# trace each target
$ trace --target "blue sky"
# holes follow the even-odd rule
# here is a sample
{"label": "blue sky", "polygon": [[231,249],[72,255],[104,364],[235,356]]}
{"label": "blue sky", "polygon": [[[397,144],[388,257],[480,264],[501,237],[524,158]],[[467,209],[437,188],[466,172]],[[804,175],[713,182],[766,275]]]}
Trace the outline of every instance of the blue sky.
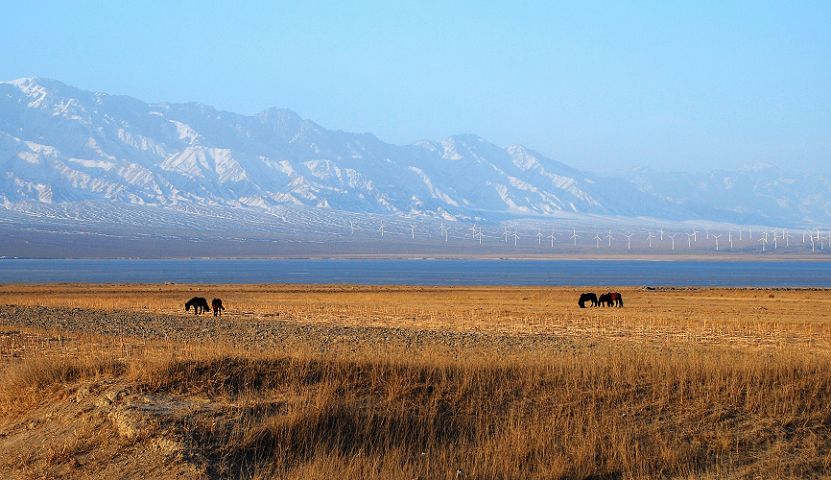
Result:
{"label": "blue sky", "polygon": [[108,1],[48,2],[8,2],[0,19],[0,44],[5,46],[0,66],[0,79],[46,76],[86,89],[131,95],[147,101],[197,101],[240,113],[254,113],[271,106],[287,107],[329,128],[374,133],[387,142],[409,143],[421,138],[438,139],[457,133],[476,133],[500,145],[522,143],[556,159],[590,170],[615,170],[640,165],[669,170],[698,170],[767,163],[789,168],[830,170],[831,144],[831,2],[503,2],[310,2]]}

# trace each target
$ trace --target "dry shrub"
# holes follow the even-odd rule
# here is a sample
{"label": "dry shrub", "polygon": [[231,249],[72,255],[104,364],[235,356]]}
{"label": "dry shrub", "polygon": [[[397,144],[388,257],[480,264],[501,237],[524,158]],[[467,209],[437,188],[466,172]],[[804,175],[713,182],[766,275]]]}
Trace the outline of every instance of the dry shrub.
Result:
{"label": "dry shrub", "polygon": [[112,358],[90,357],[75,358],[55,357],[46,356],[37,358],[29,358],[10,364],[0,372],[0,412],[39,403],[48,398],[54,389],[64,387],[83,378],[106,376],[110,377],[122,375],[126,370],[126,364]]}
{"label": "dry shrub", "polygon": [[778,477],[811,475],[828,469],[831,451],[831,375],[827,368],[830,356],[789,350],[762,353],[712,349],[635,349],[608,344],[589,351],[566,354],[531,352],[524,358],[459,361],[443,358],[413,361],[397,356],[378,356],[376,352],[326,358],[309,352],[299,357],[261,354],[200,357],[132,364],[128,377],[141,389],[157,394],[208,396],[217,402],[237,405],[221,418],[191,418],[181,426],[211,460],[216,475],[258,478],[318,478],[353,475],[357,478],[452,478],[459,469],[471,478],[621,478],[717,475],[744,470],[773,472]]}

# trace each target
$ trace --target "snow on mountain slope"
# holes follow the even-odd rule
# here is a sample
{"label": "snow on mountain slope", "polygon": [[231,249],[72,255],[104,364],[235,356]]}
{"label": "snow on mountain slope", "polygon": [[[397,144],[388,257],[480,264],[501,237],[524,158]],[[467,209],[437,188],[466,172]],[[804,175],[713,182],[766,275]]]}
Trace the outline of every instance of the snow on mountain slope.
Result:
{"label": "snow on mountain slope", "polygon": [[[617,216],[645,216],[674,219],[697,218],[704,214],[726,220],[742,211],[680,200],[637,176],[640,188],[626,180],[601,176],[577,170],[517,144],[502,148],[474,135],[457,135],[438,142],[424,141],[404,146],[388,144],[371,135],[329,130],[288,110],[273,108],[249,117],[198,104],[145,103],[134,98],[80,90],[54,80],[27,78],[0,83],[0,200],[8,209],[23,201],[57,205],[68,202],[109,201],[125,205],[163,206],[242,207],[265,211],[287,206],[369,214],[402,215],[450,219],[491,219],[578,214]],[[824,199],[801,199],[802,219],[829,217]],[[816,208],[825,209],[822,215],[808,214]],[[786,214],[788,206],[782,206],[780,218]]]}
{"label": "snow on mountain slope", "polygon": [[542,215],[560,211],[614,213],[616,206],[606,206],[589,175],[550,161],[518,145],[503,149],[473,135],[454,136],[439,143],[423,142],[405,147],[387,144],[370,135],[330,131],[285,109],[269,109],[255,116],[238,115],[197,104],[147,104],[131,98],[83,91],[52,80],[26,78],[0,84],[0,159],[4,172],[2,195],[7,202],[30,200],[53,202],[104,199],[135,204],[170,205],[186,202],[209,205],[244,205],[267,208],[285,204],[363,212],[398,214],[402,213],[461,218],[503,214]]}

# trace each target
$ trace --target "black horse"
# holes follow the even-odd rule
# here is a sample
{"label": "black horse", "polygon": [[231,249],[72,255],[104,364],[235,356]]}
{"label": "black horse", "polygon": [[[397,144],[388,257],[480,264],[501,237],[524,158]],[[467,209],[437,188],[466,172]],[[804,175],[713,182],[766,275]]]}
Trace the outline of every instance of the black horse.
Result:
{"label": "black horse", "polygon": [[579,308],[585,308],[585,301],[591,301],[591,306],[598,306],[598,299],[595,293],[582,293],[578,301]]}
{"label": "black horse", "polygon": [[189,312],[191,305],[194,309],[194,314],[200,314],[204,311],[210,311],[210,309],[206,299],[202,297],[194,297],[185,304],[185,310]]}
{"label": "black horse", "polygon": [[214,298],[211,302],[211,307],[213,311],[214,316],[216,317],[217,315],[221,316],[224,309],[221,299],[217,298]]}
{"label": "black horse", "polygon": [[609,306],[624,307],[621,293],[615,292],[610,292],[601,295],[598,300],[600,305],[611,307]]}

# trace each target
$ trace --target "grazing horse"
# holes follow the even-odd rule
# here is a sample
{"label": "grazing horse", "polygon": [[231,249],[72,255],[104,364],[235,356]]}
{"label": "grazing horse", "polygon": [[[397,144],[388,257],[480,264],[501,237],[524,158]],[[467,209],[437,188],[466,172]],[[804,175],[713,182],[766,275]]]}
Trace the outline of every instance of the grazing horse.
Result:
{"label": "grazing horse", "polygon": [[193,306],[195,314],[199,314],[205,311],[210,311],[210,309],[206,299],[202,297],[194,297],[185,304],[185,310],[189,311],[191,306]]}
{"label": "grazing horse", "polygon": [[578,301],[579,308],[585,308],[585,301],[591,301],[591,306],[598,306],[598,299],[595,293],[582,293]]}
{"label": "grazing horse", "polygon": [[221,299],[217,298],[214,298],[211,302],[211,307],[213,311],[213,315],[216,317],[217,315],[221,316],[224,309]]}
{"label": "grazing horse", "polygon": [[617,292],[611,292],[603,294],[599,297],[599,304],[609,307],[610,306],[623,307],[623,302],[621,294]]}

